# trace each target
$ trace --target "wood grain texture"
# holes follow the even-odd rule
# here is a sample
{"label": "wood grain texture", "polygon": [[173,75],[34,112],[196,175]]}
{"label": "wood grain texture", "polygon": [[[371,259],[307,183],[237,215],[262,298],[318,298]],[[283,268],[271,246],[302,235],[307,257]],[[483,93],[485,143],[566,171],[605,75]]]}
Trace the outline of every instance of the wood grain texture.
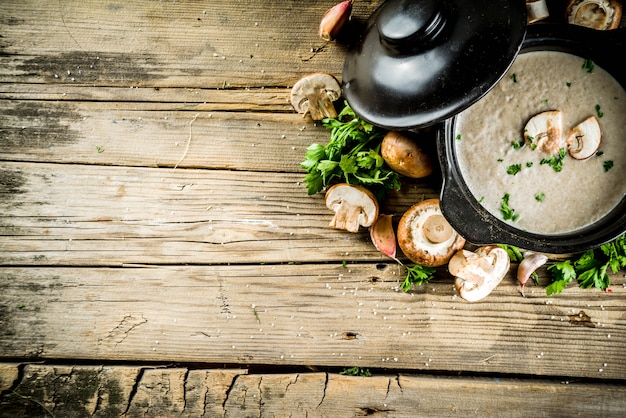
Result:
{"label": "wood grain texture", "polygon": [[[318,20],[335,1],[132,1],[0,1],[0,361],[0,416],[389,416],[620,416],[626,408],[626,272],[612,274],[610,292],[578,289],[573,283],[561,294],[546,298],[545,285],[551,280],[545,266],[539,270],[539,286],[529,284],[522,298],[513,267],[498,289],[480,303],[467,303],[456,295],[447,268],[439,268],[433,282],[405,293],[399,289],[406,269],[375,251],[366,230],[353,234],[328,228],[332,213],[324,206],[323,195],[307,196],[300,165],[309,144],[329,141],[328,130],[294,112],[288,100],[291,86],[304,75],[321,70],[341,78],[344,55],[365,21],[382,1],[356,1],[348,31],[336,42],[323,42],[317,35]],[[414,202],[438,196],[443,181],[438,174],[423,180],[404,180],[402,190],[390,194],[381,207],[397,221]],[[340,376],[334,372],[354,365],[374,370],[372,378]]]}
{"label": "wood grain texture", "polygon": [[353,377],[330,373],[300,373],[250,374],[241,369],[191,369],[182,367],[129,367],[59,366],[24,364],[0,366],[0,379],[3,373],[15,374],[19,367],[21,376],[9,391],[0,395],[0,416],[13,418],[26,416],[103,417],[111,416],[192,417],[229,417],[292,416],[296,417],[379,416],[408,417],[423,416],[538,417],[564,417],[592,415],[602,417],[620,416],[626,406],[626,387],[610,384],[597,384],[563,381],[532,381],[527,379],[455,378],[423,375],[390,374],[367,377]]}
{"label": "wood grain texture", "polygon": [[5,357],[123,360],[319,366],[342,366],[486,373],[510,373],[520,375],[570,376],[621,379],[626,373],[626,317],[623,311],[626,295],[624,277],[615,277],[611,294],[571,287],[558,297],[546,297],[543,287],[532,287],[522,298],[513,271],[487,300],[470,304],[457,296],[445,268],[435,282],[406,294],[399,289],[405,271],[395,263],[351,264],[345,267],[339,262],[322,265],[236,265],[105,268],[2,268],[0,305],[4,307],[0,346]]}

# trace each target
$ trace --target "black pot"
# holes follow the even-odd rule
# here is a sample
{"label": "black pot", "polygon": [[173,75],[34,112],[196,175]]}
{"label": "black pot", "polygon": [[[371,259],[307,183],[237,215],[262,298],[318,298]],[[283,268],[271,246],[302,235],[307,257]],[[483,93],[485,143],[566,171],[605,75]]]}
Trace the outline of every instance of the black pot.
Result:
{"label": "black pot", "polygon": [[[458,166],[454,146],[455,118],[451,118],[441,123],[437,130],[437,143],[439,159],[444,178],[440,204],[445,217],[457,231],[469,241],[478,245],[498,243],[513,245],[533,251],[555,254],[565,254],[581,252],[601,245],[623,234],[626,230],[626,196],[611,212],[595,223],[572,233],[555,235],[543,235],[525,232],[501,221],[483,208],[470,192],[464,181]],[[615,56],[626,49],[626,28],[609,31],[599,31],[566,24],[536,24],[529,27],[520,53],[537,50],[556,50],[571,53],[592,60],[612,75],[626,89],[626,64]]]}
{"label": "black pot", "polygon": [[372,15],[359,45],[348,53],[343,71],[344,93],[355,113],[368,122],[391,130],[418,130],[431,126],[435,127],[438,153],[443,176],[440,204],[445,217],[455,229],[470,242],[477,245],[507,244],[533,251],[554,254],[567,254],[581,252],[615,239],[626,231],[626,196],[611,213],[592,225],[569,234],[547,235],[528,233],[503,222],[485,210],[472,195],[464,181],[458,165],[454,147],[455,115],[466,109],[486,94],[505,74],[519,52],[538,50],[559,50],[591,59],[610,74],[626,89],[626,66],[618,55],[626,51],[626,29],[599,31],[572,25],[540,23],[527,25],[525,2],[518,0],[412,0],[389,0]]}

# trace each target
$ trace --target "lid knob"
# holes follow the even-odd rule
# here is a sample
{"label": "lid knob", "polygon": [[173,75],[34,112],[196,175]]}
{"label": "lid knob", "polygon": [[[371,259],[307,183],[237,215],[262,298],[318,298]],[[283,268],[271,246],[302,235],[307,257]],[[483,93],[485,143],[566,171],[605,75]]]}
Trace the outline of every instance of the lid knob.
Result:
{"label": "lid knob", "polygon": [[443,39],[448,20],[448,13],[446,13],[446,2],[433,0],[402,0],[388,2],[378,16],[377,24],[381,42],[386,49],[395,54],[405,54],[427,49],[434,45],[436,39]]}

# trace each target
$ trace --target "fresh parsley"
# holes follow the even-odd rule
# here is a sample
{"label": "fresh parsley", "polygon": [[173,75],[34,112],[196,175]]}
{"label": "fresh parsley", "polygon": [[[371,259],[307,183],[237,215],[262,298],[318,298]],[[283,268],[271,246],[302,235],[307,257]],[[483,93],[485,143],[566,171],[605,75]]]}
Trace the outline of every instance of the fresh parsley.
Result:
{"label": "fresh parsley", "polygon": [[514,164],[509,166],[508,165],[506,172],[510,175],[515,175],[519,173],[522,169],[522,165],[520,164]]}
{"label": "fresh parsley", "polygon": [[608,161],[604,161],[603,166],[604,172],[608,172],[609,170],[613,168],[614,164],[615,163],[611,160],[606,160]]}
{"label": "fresh parsley", "polygon": [[553,168],[554,172],[558,172],[562,171],[564,160],[566,153],[565,148],[560,148],[558,155],[553,155],[549,158],[545,158],[540,161],[541,166],[542,165],[546,164]]}
{"label": "fresh parsley", "polygon": [[569,283],[577,279],[580,287],[584,289],[595,287],[605,291],[609,286],[610,282],[609,271],[614,274],[622,268],[626,268],[626,233],[616,239],[597,248],[586,251],[572,263],[568,260],[557,263],[547,268],[553,280],[546,288],[546,292],[548,296],[562,292]]}
{"label": "fresh parsley", "polygon": [[380,198],[387,190],[400,190],[400,175],[389,168],[385,163],[380,153],[380,146],[386,131],[366,122],[358,117],[347,103],[336,119],[326,118],[322,120],[322,125],[331,131],[330,140],[326,146],[319,144],[312,144],[307,149],[304,160],[300,165],[307,173],[304,179],[309,196],[319,192],[326,187],[336,182],[345,182],[351,184],[361,185],[368,188]]}
{"label": "fresh parsley", "polygon": [[591,73],[593,70],[595,66],[595,62],[589,59],[585,59],[587,60],[584,60],[582,67],[583,70],[589,73]]}
{"label": "fresh parsley", "polygon": [[539,193],[537,193],[534,197],[536,201],[540,202],[544,202],[545,198],[545,193],[541,192]]}
{"label": "fresh parsley", "polygon": [[343,370],[343,371],[338,374],[342,375],[353,376],[367,377],[371,377],[371,373],[369,369],[365,368],[361,368],[356,366],[355,367],[347,368]]}
{"label": "fresh parsley", "polygon": [[401,289],[406,292],[410,290],[413,284],[419,286],[428,283],[434,276],[436,269],[432,267],[428,267],[417,264],[411,267],[407,266],[407,275],[404,281],[401,286]]}
{"label": "fresh parsley", "polygon": [[598,118],[602,118],[604,115],[604,113],[602,112],[600,104],[596,104],[595,106],[595,110]]}
{"label": "fresh parsley", "polygon": [[515,213],[514,209],[510,208],[509,203],[510,195],[509,193],[505,193],[501,201],[501,206],[500,211],[503,217],[503,220],[511,220],[515,222],[520,219],[520,215]]}

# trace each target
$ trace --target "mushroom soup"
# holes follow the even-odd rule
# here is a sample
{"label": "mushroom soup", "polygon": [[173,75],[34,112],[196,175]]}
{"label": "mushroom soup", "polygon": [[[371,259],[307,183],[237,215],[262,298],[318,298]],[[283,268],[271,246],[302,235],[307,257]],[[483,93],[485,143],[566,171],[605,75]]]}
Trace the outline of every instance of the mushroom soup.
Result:
{"label": "mushroom soup", "polygon": [[[472,194],[492,215],[522,230],[540,234],[558,234],[569,233],[588,226],[606,215],[620,203],[626,193],[626,91],[610,74],[593,63],[575,55],[553,51],[536,51],[519,54],[508,72],[492,90],[475,104],[457,116],[455,122],[455,153],[463,178]],[[562,129],[556,155],[532,142],[533,138],[524,135],[526,125],[533,116],[555,110],[559,111]],[[594,115],[601,128],[601,141],[597,150],[584,160],[576,159],[571,156],[565,139],[570,131]],[[585,136],[578,131],[572,138],[585,140]]]}

